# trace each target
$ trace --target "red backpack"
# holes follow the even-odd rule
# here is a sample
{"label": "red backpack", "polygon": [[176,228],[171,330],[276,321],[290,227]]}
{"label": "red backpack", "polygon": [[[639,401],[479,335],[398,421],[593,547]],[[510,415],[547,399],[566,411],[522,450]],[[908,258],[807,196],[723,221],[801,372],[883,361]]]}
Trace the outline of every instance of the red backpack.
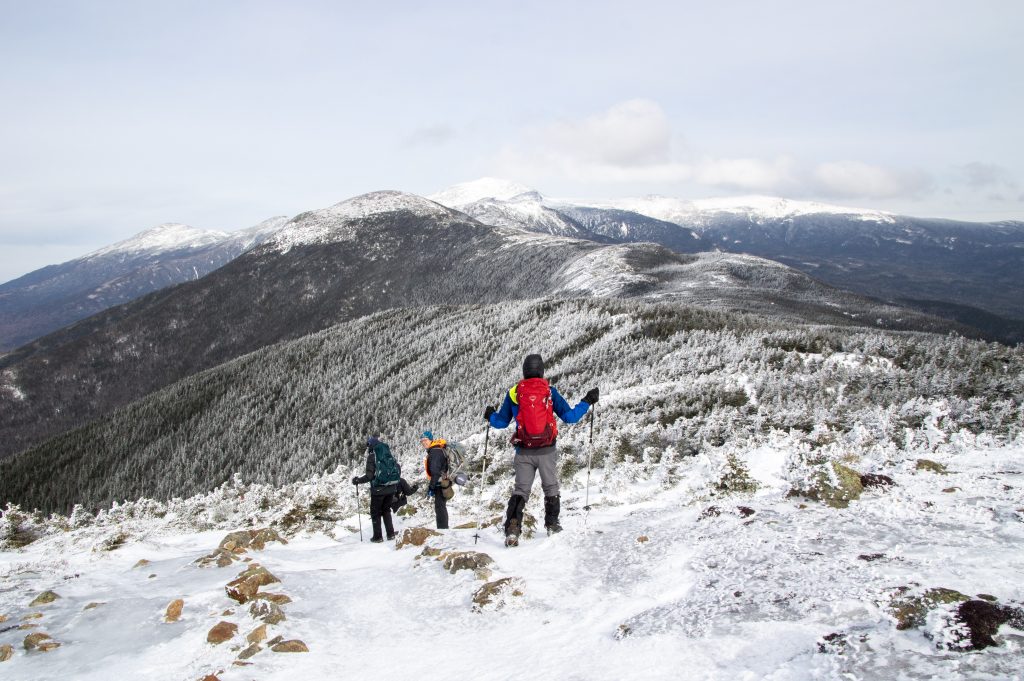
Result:
{"label": "red backpack", "polygon": [[557,436],[557,426],[554,414],[550,386],[544,378],[531,378],[520,381],[514,389],[512,396],[513,400],[519,407],[516,417],[517,427],[511,443],[517,446],[528,449],[534,449],[553,445]]}

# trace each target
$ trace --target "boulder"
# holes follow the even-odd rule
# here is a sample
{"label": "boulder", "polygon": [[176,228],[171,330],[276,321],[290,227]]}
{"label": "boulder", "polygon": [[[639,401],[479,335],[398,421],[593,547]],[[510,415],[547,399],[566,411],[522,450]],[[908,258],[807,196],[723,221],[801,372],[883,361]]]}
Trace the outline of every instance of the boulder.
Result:
{"label": "boulder", "polygon": [[229,533],[222,540],[217,548],[232,552],[237,552],[236,549],[247,549],[251,543],[252,536],[248,530],[240,530]]}
{"label": "boulder", "polygon": [[454,552],[446,553],[438,557],[442,562],[444,568],[448,571],[453,574],[461,570],[471,570],[478,573],[486,572],[488,577],[490,572],[487,567],[493,563],[493,559],[486,554],[472,551],[458,551]]}
{"label": "boulder", "polygon": [[53,639],[49,634],[42,632],[37,632],[26,636],[23,643],[25,650],[30,651],[38,648],[43,643]]}
{"label": "boulder", "polygon": [[9,660],[13,657],[14,653],[14,649],[12,645],[8,644],[0,645],[0,662],[4,662]]}
{"label": "boulder", "polygon": [[281,605],[286,605],[293,602],[291,598],[285,594],[267,593],[257,593],[253,598],[253,600],[266,600]]}
{"label": "boulder", "polygon": [[22,618],[22,621],[27,621],[41,619],[45,616],[42,612],[36,612],[34,613],[30,613],[26,615]]}
{"label": "boulder", "polygon": [[227,567],[237,560],[236,555],[227,549],[219,548],[212,553],[202,557],[194,562],[201,567],[208,567],[212,565],[219,567]]}
{"label": "boulder", "polygon": [[100,602],[90,602],[90,603],[86,605],[83,609],[83,611],[88,610],[94,609],[101,606],[105,604],[106,603]]}
{"label": "boulder", "polygon": [[905,596],[909,590],[905,587],[899,591],[897,596],[890,605],[890,612],[896,620],[898,630],[904,630],[919,627],[925,624],[927,613],[932,609],[939,605],[951,604],[969,600],[967,596],[952,589],[940,588],[929,589],[919,596]]}
{"label": "boulder", "polygon": [[1024,624],[1024,610],[1007,606],[1002,606],[986,600],[966,600],[956,607],[954,620],[962,626],[954,629],[954,639],[947,644],[947,648],[961,651],[980,650],[998,644],[993,637],[1002,625],[1008,623],[1018,628]]}
{"label": "boulder", "polygon": [[251,537],[251,547],[255,550],[263,550],[268,542],[275,541],[284,544],[289,543],[275,530],[269,527],[250,531]]}
{"label": "boulder", "polygon": [[259,643],[267,639],[267,624],[262,624],[253,630],[247,635],[246,640],[252,644]]}
{"label": "boulder", "polygon": [[474,594],[472,598],[474,612],[481,612],[488,609],[501,609],[512,597],[519,597],[523,596],[522,581],[516,577],[505,577],[482,585]]}
{"label": "boulder", "polygon": [[948,474],[948,470],[943,464],[926,459],[917,459],[915,467],[918,470],[933,472],[939,474],[944,475]]}
{"label": "boulder", "polygon": [[133,569],[146,566],[150,564],[151,563],[149,560],[145,559],[140,559],[133,567]]}
{"label": "boulder", "polygon": [[406,528],[397,542],[397,548],[400,549],[409,546],[422,546],[431,538],[441,536],[438,532],[425,527]]}
{"label": "boulder", "polygon": [[36,648],[39,652],[47,652],[54,649],[61,647],[61,642],[49,640],[49,641],[40,642]]}
{"label": "boulder", "polygon": [[286,616],[279,606],[275,603],[264,601],[256,601],[251,604],[249,613],[252,617],[265,623],[274,625],[286,620]]}
{"label": "boulder", "polygon": [[208,632],[207,638],[207,642],[216,645],[223,643],[233,638],[236,634],[238,630],[238,625],[225,621],[221,621]]}
{"label": "boulder", "polygon": [[182,612],[184,603],[183,599],[176,599],[167,606],[164,620],[169,623],[176,622],[180,619]]}
{"label": "boulder", "polygon": [[637,537],[636,541],[639,543],[646,543],[649,541],[649,537],[645,535],[640,535],[642,536]]}
{"label": "boulder", "polygon": [[54,592],[48,590],[38,595],[29,605],[31,607],[35,607],[41,605],[49,604],[62,597]]}
{"label": "boulder", "polygon": [[238,658],[240,660],[246,660],[250,658],[262,650],[262,647],[257,643],[253,643],[239,653]]}
{"label": "boulder", "polygon": [[0,614],[0,623],[2,623],[6,622],[8,618],[7,617],[6,615]]}
{"label": "boulder", "polygon": [[271,647],[271,651],[278,653],[290,653],[309,652],[308,648],[304,642],[300,640],[289,640],[278,643]]}

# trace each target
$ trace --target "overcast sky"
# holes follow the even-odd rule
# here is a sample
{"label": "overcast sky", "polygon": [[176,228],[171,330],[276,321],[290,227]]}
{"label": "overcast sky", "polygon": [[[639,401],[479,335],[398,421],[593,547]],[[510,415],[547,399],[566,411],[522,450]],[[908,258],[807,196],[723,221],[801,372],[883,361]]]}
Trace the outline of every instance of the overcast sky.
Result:
{"label": "overcast sky", "polygon": [[551,196],[606,198],[656,193],[687,198],[761,193],[915,214],[977,220],[1024,219],[1024,48],[1024,1],[747,2],[484,2],[235,2],[211,0],[188,2],[0,0],[0,282],[76,256],[166,221],[228,231],[252,225],[272,215],[291,215],[381,188],[426,194],[485,175],[518,181]]}

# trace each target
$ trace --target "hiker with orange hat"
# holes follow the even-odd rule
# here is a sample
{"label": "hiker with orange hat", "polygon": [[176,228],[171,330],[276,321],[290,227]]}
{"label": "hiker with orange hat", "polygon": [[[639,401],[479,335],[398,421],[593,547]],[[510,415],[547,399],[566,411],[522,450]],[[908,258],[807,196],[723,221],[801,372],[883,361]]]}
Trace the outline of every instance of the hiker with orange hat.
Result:
{"label": "hiker with orange hat", "polygon": [[447,507],[447,500],[452,494],[451,482],[448,477],[449,469],[449,458],[446,451],[446,440],[435,438],[432,432],[428,430],[422,433],[420,443],[426,451],[424,465],[428,480],[428,496],[433,496],[436,524],[437,529],[448,529],[449,522]]}

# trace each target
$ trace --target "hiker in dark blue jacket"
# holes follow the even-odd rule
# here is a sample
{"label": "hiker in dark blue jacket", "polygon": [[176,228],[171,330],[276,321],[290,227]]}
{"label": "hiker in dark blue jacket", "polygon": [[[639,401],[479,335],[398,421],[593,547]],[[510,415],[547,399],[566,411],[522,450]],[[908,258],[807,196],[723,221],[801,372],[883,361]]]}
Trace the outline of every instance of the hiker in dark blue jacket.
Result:
{"label": "hiker in dark blue jacket", "polygon": [[494,428],[505,428],[515,419],[517,426],[512,442],[516,448],[514,460],[515,486],[507,508],[505,524],[506,546],[516,546],[521,532],[523,514],[536,474],[540,473],[545,502],[545,527],[550,535],[563,530],[559,522],[560,506],[560,492],[557,474],[557,425],[555,415],[566,424],[577,423],[599,399],[598,388],[592,388],[574,408],[543,378],[544,366],[542,356],[533,353],[525,358],[523,366],[523,380],[507,392],[499,410],[489,405],[485,410],[484,417]]}

